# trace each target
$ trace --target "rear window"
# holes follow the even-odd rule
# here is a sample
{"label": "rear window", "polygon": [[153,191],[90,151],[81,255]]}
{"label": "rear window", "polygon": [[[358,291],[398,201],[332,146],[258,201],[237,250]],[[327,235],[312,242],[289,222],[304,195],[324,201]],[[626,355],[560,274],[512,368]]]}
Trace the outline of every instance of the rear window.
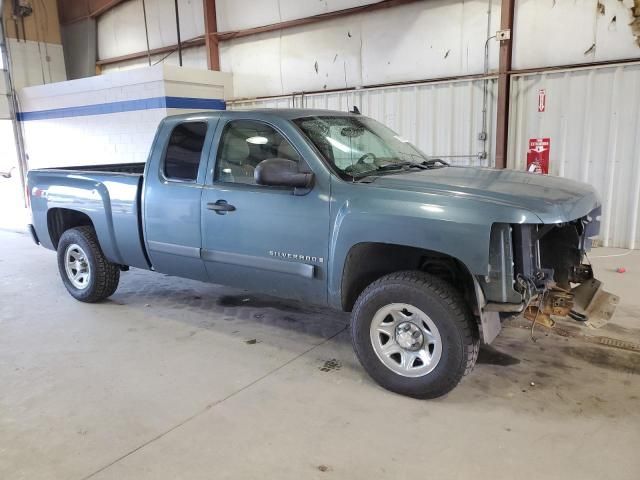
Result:
{"label": "rear window", "polygon": [[182,181],[196,181],[207,128],[207,122],[190,122],[177,125],[173,129],[166,152],[164,163],[164,174],[166,178]]}

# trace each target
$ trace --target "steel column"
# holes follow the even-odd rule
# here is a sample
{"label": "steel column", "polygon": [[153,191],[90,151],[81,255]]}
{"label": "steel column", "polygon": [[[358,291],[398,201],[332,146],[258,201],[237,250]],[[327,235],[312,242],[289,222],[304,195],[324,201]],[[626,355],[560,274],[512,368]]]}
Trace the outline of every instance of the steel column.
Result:
{"label": "steel column", "polygon": [[217,21],[215,0],[203,0],[205,25],[205,39],[208,69],[219,71],[220,69],[219,48],[217,34]]}
{"label": "steel column", "polygon": [[515,0],[502,0],[501,7],[501,30],[510,30],[510,39],[500,41],[498,80],[497,105],[496,140],[496,145],[495,164],[496,168],[505,168],[507,163],[506,157],[508,145],[509,111],[509,95],[511,75],[512,57],[512,46],[514,33],[513,29],[514,7]]}

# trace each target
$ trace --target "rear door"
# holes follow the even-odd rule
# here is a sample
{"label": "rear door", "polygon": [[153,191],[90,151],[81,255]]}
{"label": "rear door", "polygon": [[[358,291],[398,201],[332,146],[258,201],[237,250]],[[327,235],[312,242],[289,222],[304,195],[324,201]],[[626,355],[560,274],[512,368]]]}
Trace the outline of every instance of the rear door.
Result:
{"label": "rear door", "polygon": [[313,189],[295,194],[293,189],[257,185],[254,180],[254,170],[261,161],[270,158],[284,158],[298,162],[300,170],[310,171],[309,165],[303,158],[299,135],[289,123],[281,119],[278,126],[268,121],[241,117],[236,114],[220,122],[214,143],[218,148],[211,151],[210,167],[202,198],[202,218],[203,234],[202,255],[211,281],[276,295],[319,303],[326,302],[326,294],[329,218],[329,182],[327,177],[316,174]]}
{"label": "rear door", "polygon": [[201,201],[202,189],[206,172],[206,162],[217,119],[195,118],[193,119],[168,119],[155,142],[145,179],[144,200],[144,222],[146,246],[154,270],[172,275],[203,280],[208,278],[200,253],[202,242],[201,219]]}

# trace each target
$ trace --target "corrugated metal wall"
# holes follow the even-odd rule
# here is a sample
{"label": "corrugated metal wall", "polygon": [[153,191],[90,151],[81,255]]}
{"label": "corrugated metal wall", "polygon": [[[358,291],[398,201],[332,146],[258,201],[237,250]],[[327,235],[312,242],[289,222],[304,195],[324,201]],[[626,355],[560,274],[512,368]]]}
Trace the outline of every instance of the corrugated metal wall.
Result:
{"label": "corrugated metal wall", "polygon": [[[116,57],[146,50],[146,44],[142,0],[135,0],[121,3],[97,17],[97,23],[98,58],[102,59]],[[145,0],[149,45],[151,49],[177,44],[174,2],[170,0]],[[204,34],[204,26],[203,3],[197,0],[178,0],[181,36],[182,41],[189,40]]]}
{"label": "corrugated metal wall", "polygon": [[[220,42],[221,69],[233,73],[236,98],[279,95],[304,90],[338,89],[496,72],[499,43],[492,39],[500,24],[500,0],[417,2],[388,9],[331,19],[324,22]],[[611,246],[640,248],[638,201],[640,196],[639,65],[576,69],[560,72],[513,76],[508,166],[524,170],[528,138],[551,137],[551,173],[589,182],[599,190],[604,204],[602,243]],[[483,129],[483,80],[427,83],[399,87],[369,88],[347,92],[291,96],[232,103],[229,108],[298,106],[346,109],[356,103],[364,113],[378,119],[405,136],[430,155],[467,155],[450,159],[455,165],[492,165],[494,161],[495,127],[494,79],[489,84],[487,124]],[[633,0],[584,0],[564,1],[516,0],[514,19],[513,69],[532,69],[634,58],[638,57],[638,36],[634,28]],[[292,0],[216,0],[218,31],[229,31],[270,24],[366,4],[374,0],[332,0],[312,3]],[[120,4],[97,19],[100,59],[145,50],[141,0]],[[151,48],[175,43],[173,3],[169,0],[146,0]],[[179,0],[183,40],[203,34],[202,2]],[[186,50],[184,64],[205,69],[206,61],[204,46]],[[146,58],[105,66],[104,71],[145,66]],[[537,91],[545,88],[548,106],[544,113],[537,113]],[[477,137],[484,130],[488,134],[486,144]],[[486,150],[486,160],[472,156]],[[164,61],[176,62],[174,53]]]}
{"label": "corrugated metal wall", "polygon": [[[625,65],[513,76],[511,94],[509,168],[525,169],[528,138],[550,137],[551,141],[550,152],[550,173],[589,183],[597,189],[603,202],[603,214],[601,241],[606,246],[640,249],[640,62]],[[541,88],[546,91],[546,110],[538,113],[538,93]]]}
{"label": "corrugated metal wall", "polygon": [[[348,111],[356,104],[362,113],[377,119],[409,140],[430,156],[460,156],[446,159],[451,163],[459,165],[489,166],[494,164],[495,138],[495,77],[484,80],[467,80],[374,88],[351,91],[322,93],[246,101],[228,102],[228,108],[316,108]],[[483,101],[485,84],[487,95],[486,130],[488,139],[485,143],[478,136],[483,130]],[[478,158],[480,152],[486,152],[486,159]]]}

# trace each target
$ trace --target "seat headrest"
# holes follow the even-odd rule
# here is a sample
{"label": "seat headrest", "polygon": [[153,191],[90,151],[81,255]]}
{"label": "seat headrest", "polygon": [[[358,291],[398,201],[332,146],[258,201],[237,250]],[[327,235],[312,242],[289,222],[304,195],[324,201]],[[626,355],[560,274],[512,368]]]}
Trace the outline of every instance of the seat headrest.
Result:
{"label": "seat headrest", "polygon": [[236,136],[235,135],[228,138],[226,142],[225,155],[224,160],[230,163],[241,165],[245,162],[250,153],[250,150],[245,138]]}
{"label": "seat headrest", "polygon": [[283,139],[278,148],[278,158],[282,158],[294,161],[299,161],[299,155],[289,142]]}

